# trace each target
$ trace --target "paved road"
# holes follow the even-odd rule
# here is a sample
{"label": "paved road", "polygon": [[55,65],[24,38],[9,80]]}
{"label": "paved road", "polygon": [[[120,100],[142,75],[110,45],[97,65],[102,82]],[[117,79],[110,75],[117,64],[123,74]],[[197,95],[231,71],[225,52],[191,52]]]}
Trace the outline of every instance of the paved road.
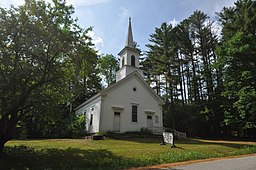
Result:
{"label": "paved road", "polygon": [[162,170],[256,170],[256,156],[252,156],[248,157],[243,157],[239,158],[227,159],[213,161],[197,163],[192,164],[184,166],[179,166],[171,168],[165,168]]}

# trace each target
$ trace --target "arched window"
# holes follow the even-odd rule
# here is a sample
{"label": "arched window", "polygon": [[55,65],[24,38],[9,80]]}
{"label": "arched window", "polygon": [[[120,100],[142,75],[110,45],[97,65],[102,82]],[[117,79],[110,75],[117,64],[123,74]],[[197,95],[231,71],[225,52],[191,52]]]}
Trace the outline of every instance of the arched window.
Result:
{"label": "arched window", "polygon": [[135,56],[133,54],[131,57],[131,65],[135,67]]}

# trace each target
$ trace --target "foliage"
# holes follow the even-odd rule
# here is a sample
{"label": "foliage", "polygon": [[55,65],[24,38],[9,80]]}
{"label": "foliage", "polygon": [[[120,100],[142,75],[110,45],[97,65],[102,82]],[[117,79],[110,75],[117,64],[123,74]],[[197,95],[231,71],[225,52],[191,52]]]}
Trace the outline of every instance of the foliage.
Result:
{"label": "foliage", "polygon": [[224,69],[223,76],[225,80],[225,86],[223,94],[227,101],[224,106],[225,112],[225,118],[224,123],[233,130],[241,131],[241,129],[246,130],[256,127],[255,121],[256,117],[255,113],[256,105],[255,107],[256,71],[255,69],[256,63],[255,53],[256,49],[256,37],[255,33],[256,31],[255,27],[256,21],[256,1],[248,0],[243,1],[239,0],[235,3],[235,6],[230,8],[224,8],[219,14],[219,18],[223,27],[222,33],[223,35],[219,49],[219,54],[221,57],[220,61],[224,64]]}
{"label": "foliage", "polygon": [[144,69],[146,73],[147,81],[166,102],[163,108],[164,126],[187,132],[191,135],[214,137],[219,137],[229,135],[234,131],[245,137],[256,136],[251,134],[255,129],[255,113],[256,107],[255,102],[256,77],[255,66],[256,36],[255,38],[256,12],[256,2],[251,0],[238,0],[233,7],[223,9],[218,15],[220,23],[222,26],[222,35],[219,40],[214,27],[216,25],[206,14],[200,11],[196,11],[190,16],[175,27],[164,23],[151,34],[149,40],[151,44],[148,44],[147,58],[143,62]]}
{"label": "foliage", "polygon": [[[80,117],[74,117],[73,109],[87,99],[102,89],[100,74],[108,85],[112,84],[115,79],[115,72],[118,67],[118,63],[113,55],[97,56],[88,33],[93,28],[83,29],[77,24],[77,19],[71,18],[75,8],[66,5],[65,0],[54,0],[50,3],[46,3],[42,0],[27,0],[23,6],[7,9],[0,8],[0,143],[0,152],[5,143],[16,135],[16,138],[48,138],[75,137],[83,135],[84,120]],[[175,27],[164,22],[150,35],[147,54],[142,64],[148,82],[165,101],[163,109],[164,126],[186,132],[190,135],[198,136],[217,137],[231,135],[234,131],[238,136],[255,137],[256,119],[256,69],[256,34],[256,2],[252,0],[238,0],[233,7],[223,9],[218,15],[222,28],[221,36],[218,40],[214,27],[215,23],[204,13],[200,11],[196,11]],[[151,158],[145,157],[145,161],[150,162]],[[196,153],[190,153],[196,155],[201,155]]]}
{"label": "foliage", "polygon": [[[86,66],[89,65],[94,66],[97,61],[97,57],[96,53],[92,48],[91,38],[86,35],[91,28],[85,30],[79,27],[76,19],[71,18],[74,11],[74,7],[65,5],[65,0],[55,0],[51,3],[45,3],[44,1],[28,0],[24,5],[17,8],[12,7],[9,9],[0,8],[0,68],[0,128],[0,152],[7,141],[13,138],[17,124],[21,125],[25,124],[29,125],[29,120],[24,117],[30,117],[32,121],[36,119],[38,121],[47,122],[49,126],[41,126],[45,128],[45,133],[49,132],[57,121],[61,121],[62,116],[70,112],[70,110],[63,112],[63,109],[68,101],[71,111],[73,102],[78,98],[77,90],[81,81],[80,72],[82,70],[88,74],[89,79],[94,79],[95,75],[91,74],[93,69],[89,70]],[[77,64],[79,60],[82,65],[86,61],[87,65],[79,68]],[[100,88],[92,86],[91,90],[94,93]],[[42,116],[39,121],[37,115]],[[92,83],[97,86],[97,83]]]}
{"label": "foliage", "polygon": [[66,130],[69,131],[70,134],[69,137],[77,138],[78,137],[83,137],[87,134],[85,133],[86,117],[83,115],[74,115],[71,120]]}
{"label": "foliage", "polygon": [[108,55],[102,55],[99,60],[99,66],[98,64],[100,74],[104,77],[104,81],[107,85],[108,87],[111,84],[115,83],[116,77],[116,71],[117,71],[119,67],[118,62],[114,56],[112,55],[106,54]]}
{"label": "foliage", "polygon": [[[211,131],[200,134],[220,134],[221,129],[220,124],[223,120],[223,110],[216,106],[221,103],[221,99],[222,81],[220,77],[221,67],[217,66],[217,57],[215,54],[215,47],[217,43],[217,37],[213,30],[213,23],[206,14],[200,11],[195,11],[192,15],[183,21],[174,28],[166,23],[162,23],[161,27],[156,29],[154,34],[150,35],[149,41],[152,43],[147,45],[149,50],[147,53],[148,56],[143,63],[144,69],[149,82],[160,96],[165,99],[164,112],[164,125],[171,128],[189,132],[194,131],[193,135],[197,135],[201,125],[202,127],[208,126],[205,130]],[[194,124],[188,124],[189,121]]]}

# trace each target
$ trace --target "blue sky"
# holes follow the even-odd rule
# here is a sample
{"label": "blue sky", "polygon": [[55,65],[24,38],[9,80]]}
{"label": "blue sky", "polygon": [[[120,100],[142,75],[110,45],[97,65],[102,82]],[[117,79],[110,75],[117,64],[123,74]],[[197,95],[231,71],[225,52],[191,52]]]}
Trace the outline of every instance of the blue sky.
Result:
{"label": "blue sky", "polygon": [[[78,21],[81,27],[86,28],[90,26],[94,26],[93,32],[90,33],[94,40],[96,47],[100,52],[102,54],[113,54],[115,57],[124,46],[128,25],[128,18],[132,17],[132,24],[134,40],[138,43],[143,52],[148,49],[144,45],[149,43],[148,39],[150,34],[154,33],[155,28],[160,26],[162,22],[168,22],[176,23],[181,21],[188,17],[196,10],[200,10],[204,12],[214,20],[216,20],[216,16],[215,12],[219,12],[224,6],[228,7],[234,5],[235,0],[66,0],[68,4],[72,4],[75,8],[75,12],[74,17],[78,17]],[[7,8],[12,4],[16,6],[24,4],[24,0],[0,0],[0,6]]]}

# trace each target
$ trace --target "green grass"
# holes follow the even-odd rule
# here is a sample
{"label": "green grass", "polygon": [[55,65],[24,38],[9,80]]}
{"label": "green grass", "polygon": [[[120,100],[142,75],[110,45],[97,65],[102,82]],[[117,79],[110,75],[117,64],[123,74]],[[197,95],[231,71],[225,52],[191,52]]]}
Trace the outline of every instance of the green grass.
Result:
{"label": "green grass", "polygon": [[119,139],[109,139],[96,141],[80,139],[60,139],[38,140],[14,140],[7,143],[5,150],[7,154],[1,157],[0,162],[0,169],[118,169],[141,166],[151,165],[189,160],[201,159],[213,157],[220,157],[253,153],[256,153],[256,146],[225,142],[207,141],[192,139],[183,140],[176,143],[177,148],[172,148],[168,145],[162,146],[160,145],[161,139],[156,137],[136,137],[123,140]]}

